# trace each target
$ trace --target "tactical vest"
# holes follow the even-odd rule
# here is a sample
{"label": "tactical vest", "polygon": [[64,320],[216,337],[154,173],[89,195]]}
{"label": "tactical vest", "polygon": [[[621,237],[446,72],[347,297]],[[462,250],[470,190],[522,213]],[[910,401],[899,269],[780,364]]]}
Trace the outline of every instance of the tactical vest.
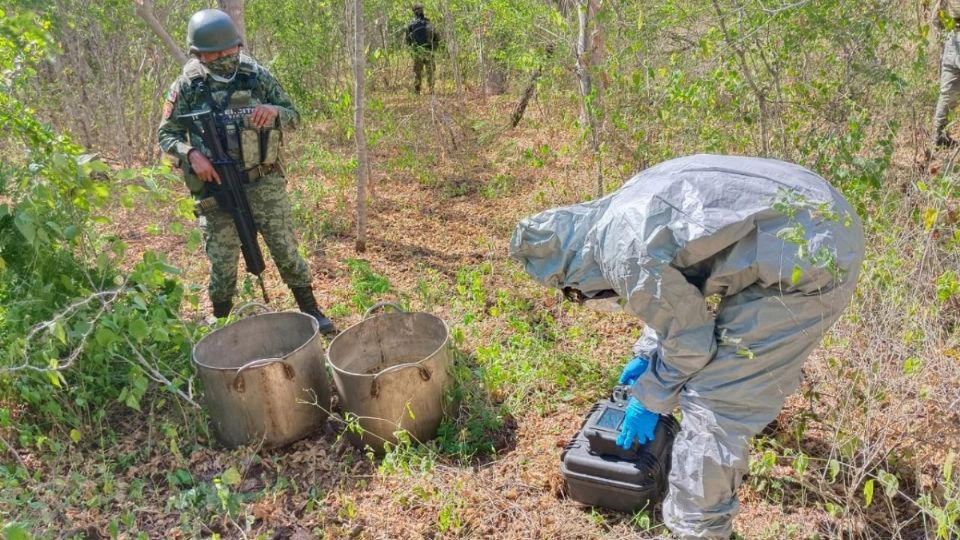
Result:
{"label": "tactical vest", "polygon": [[[259,166],[271,166],[277,164],[282,140],[282,132],[276,125],[260,129],[253,126],[248,120],[253,108],[263,102],[258,94],[258,66],[253,58],[241,53],[239,66],[234,80],[224,85],[219,84],[209,93],[212,103],[208,104],[214,112],[228,155],[238,163],[244,171]],[[183,68],[183,75],[189,80],[192,89],[197,90],[197,82],[202,81],[209,76],[209,71],[196,59],[191,59]],[[205,100],[199,97],[201,103]]]}
{"label": "tactical vest", "polygon": [[426,48],[432,48],[433,44],[432,33],[433,31],[429,22],[426,18],[418,18],[411,23],[408,30],[415,45]]}

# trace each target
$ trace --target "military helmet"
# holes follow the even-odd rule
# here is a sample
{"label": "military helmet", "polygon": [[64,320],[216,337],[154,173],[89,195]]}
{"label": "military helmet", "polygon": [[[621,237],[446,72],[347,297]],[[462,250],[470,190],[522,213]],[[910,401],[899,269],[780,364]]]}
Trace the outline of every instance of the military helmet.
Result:
{"label": "military helmet", "polygon": [[228,14],[218,9],[204,9],[193,14],[189,20],[187,30],[187,37],[189,49],[191,53],[220,51],[241,44],[241,39],[238,31],[232,20]]}
{"label": "military helmet", "polygon": [[419,4],[414,4],[412,5],[412,9],[413,13],[417,16],[423,16],[424,14],[424,9],[423,5],[418,3]]}

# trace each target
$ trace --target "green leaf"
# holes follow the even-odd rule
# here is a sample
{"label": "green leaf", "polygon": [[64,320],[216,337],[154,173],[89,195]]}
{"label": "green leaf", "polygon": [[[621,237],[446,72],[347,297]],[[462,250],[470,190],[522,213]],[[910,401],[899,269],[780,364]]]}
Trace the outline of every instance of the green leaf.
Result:
{"label": "green leaf", "polygon": [[125,398],[124,402],[127,406],[135,410],[140,411],[139,398],[132,393]]}
{"label": "green leaf", "polygon": [[149,334],[149,330],[145,321],[141,318],[137,318],[130,323],[129,328],[130,335],[136,340],[140,342]]}
{"label": "green leaf", "polygon": [[194,219],[195,201],[191,198],[181,198],[176,203],[176,215],[181,218],[189,220]]}
{"label": "green leaf", "polygon": [[880,482],[884,487],[884,493],[888,498],[892,498],[899,492],[899,481],[896,476],[886,471],[881,470],[878,474],[877,477]]}
{"label": "green leaf", "polygon": [[795,264],[793,267],[791,275],[791,284],[796,285],[800,280],[802,276],[802,270],[800,266]]}
{"label": "green leaf", "polygon": [[906,375],[913,375],[921,371],[923,367],[923,360],[918,357],[910,357],[905,360],[903,368],[903,373]]}
{"label": "green leaf", "polygon": [[14,223],[17,229],[29,244],[33,244],[36,237],[36,224],[33,215],[23,212],[22,212],[17,214],[16,218],[14,219]]}
{"label": "green leaf", "polygon": [[61,343],[66,344],[67,340],[65,330],[61,321],[57,320],[52,323],[50,331]]}
{"label": "green leaf", "polygon": [[193,228],[188,235],[187,240],[186,247],[186,251],[192,252],[198,249],[202,242],[202,236],[199,230]]}
{"label": "green leaf", "polygon": [[874,492],[874,479],[870,479],[865,482],[863,490],[864,497],[865,501],[865,506],[869,507],[872,503]]}
{"label": "green leaf", "polygon": [[935,226],[939,213],[938,209],[932,208],[926,208],[923,212],[923,223],[925,231],[929,231]]}
{"label": "green leaf", "polygon": [[242,479],[240,474],[235,467],[229,467],[221,476],[222,482],[229,486],[237,486],[241,483]]}
{"label": "green leaf", "polygon": [[828,463],[828,471],[830,482],[835,482],[840,471],[840,464],[838,460],[832,459]]}
{"label": "green leaf", "polygon": [[140,294],[135,294],[132,298],[133,303],[142,311],[147,311],[148,309],[146,303],[144,299]]}
{"label": "green leaf", "polygon": [[62,388],[61,381],[60,373],[58,371],[50,370],[44,372],[51,384],[57,388]]}
{"label": "green leaf", "polygon": [[69,434],[70,438],[74,443],[78,443],[81,440],[82,436],[80,431],[76,429],[72,429]]}
{"label": "green leaf", "polygon": [[808,456],[804,453],[799,453],[799,454],[794,462],[794,469],[798,475],[803,475],[806,470],[808,466],[809,460]]}
{"label": "green leaf", "polygon": [[117,334],[103,326],[99,326],[95,332],[94,339],[99,346],[106,347],[119,340]]}

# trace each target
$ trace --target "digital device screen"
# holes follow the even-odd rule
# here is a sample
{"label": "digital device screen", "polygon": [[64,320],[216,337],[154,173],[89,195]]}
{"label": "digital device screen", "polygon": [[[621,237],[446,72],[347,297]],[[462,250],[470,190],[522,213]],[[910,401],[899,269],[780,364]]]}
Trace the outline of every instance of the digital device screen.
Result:
{"label": "digital device screen", "polygon": [[597,426],[603,428],[615,431],[619,428],[621,422],[625,415],[624,411],[607,407],[601,415],[597,422]]}

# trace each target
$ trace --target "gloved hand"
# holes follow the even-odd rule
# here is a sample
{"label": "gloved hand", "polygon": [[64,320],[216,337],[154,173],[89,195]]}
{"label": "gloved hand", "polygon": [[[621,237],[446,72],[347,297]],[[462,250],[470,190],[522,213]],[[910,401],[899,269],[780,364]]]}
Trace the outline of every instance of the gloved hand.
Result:
{"label": "gloved hand", "polygon": [[649,361],[645,358],[638,356],[627,363],[622,372],[618,381],[618,384],[623,385],[632,385],[640,375],[642,375],[647,369],[649,365]]}
{"label": "gloved hand", "polygon": [[624,450],[629,450],[632,446],[635,438],[641,445],[654,439],[655,431],[659,417],[659,415],[645,409],[635,397],[631,397],[627,404],[625,417],[623,421],[620,435],[617,440],[617,445]]}

